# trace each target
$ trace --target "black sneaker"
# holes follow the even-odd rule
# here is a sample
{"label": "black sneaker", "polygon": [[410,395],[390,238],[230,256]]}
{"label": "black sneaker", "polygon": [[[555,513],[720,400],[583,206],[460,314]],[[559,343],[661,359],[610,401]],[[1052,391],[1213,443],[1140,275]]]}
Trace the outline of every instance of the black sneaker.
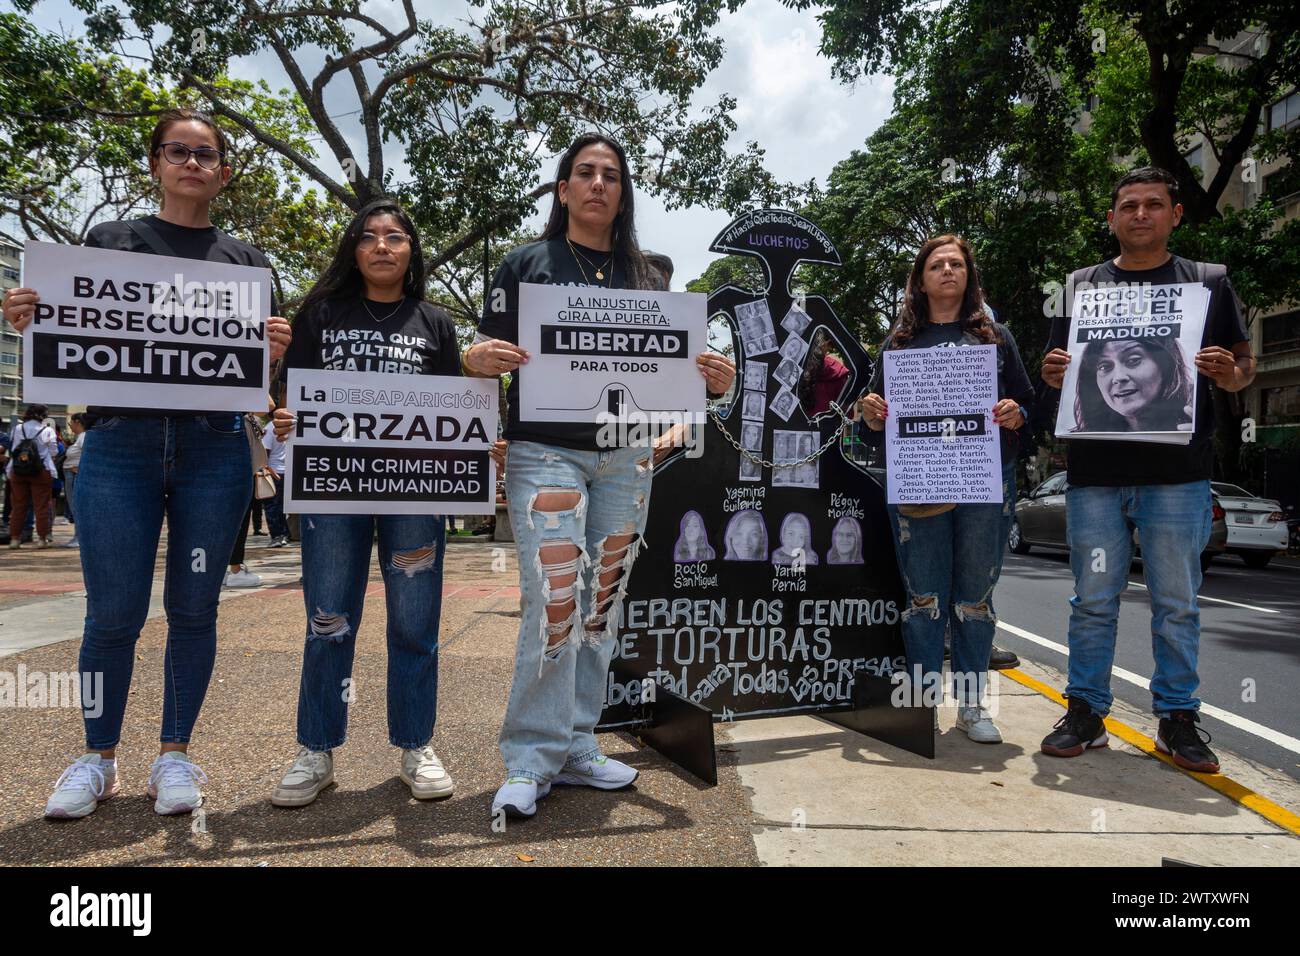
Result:
{"label": "black sneaker", "polygon": [[1210,773],[1219,773],[1220,765],[1216,756],[1206,744],[1212,739],[1210,733],[1198,727],[1199,714],[1191,710],[1176,710],[1160,718],[1155,747],[1161,752],[1171,756],[1176,765],[1187,770]]}
{"label": "black sneaker", "polygon": [[988,666],[990,670],[997,670],[1010,669],[1018,667],[1020,663],[1018,656],[1013,652],[995,647],[991,650],[989,663]]}
{"label": "black sneaker", "polygon": [[1047,754],[1062,757],[1075,757],[1083,754],[1086,749],[1108,747],[1108,738],[1102,717],[1095,714],[1084,700],[1069,699],[1067,712],[1055,725],[1053,732],[1042,741],[1041,750]]}

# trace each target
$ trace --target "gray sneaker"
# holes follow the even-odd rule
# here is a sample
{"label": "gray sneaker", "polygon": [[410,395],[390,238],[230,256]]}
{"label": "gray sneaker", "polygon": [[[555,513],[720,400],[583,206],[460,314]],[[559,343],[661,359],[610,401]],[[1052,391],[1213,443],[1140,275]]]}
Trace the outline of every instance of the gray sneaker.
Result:
{"label": "gray sneaker", "polygon": [[420,800],[448,798],[452,795],[454,787],[453,781],[430,746],[426,745],[422,748],[403,750],[400,777],[410,788],[413,797]]}
{"label": "gray sneaker", "polygon": [[302,746],[293,764],[271,796],[272,805],[283,807],[298,807],[310,804],[325,789],[334,784],[334,779],[331,752],[317,752]]}
{"label": "gray sneaker", "polygon": [[964,731],[973,742],[992,744],[1002,743],[1002,737],[999,730],[989,714],[988,710],[981,706],[959,707],[956,725],[957,729]]}

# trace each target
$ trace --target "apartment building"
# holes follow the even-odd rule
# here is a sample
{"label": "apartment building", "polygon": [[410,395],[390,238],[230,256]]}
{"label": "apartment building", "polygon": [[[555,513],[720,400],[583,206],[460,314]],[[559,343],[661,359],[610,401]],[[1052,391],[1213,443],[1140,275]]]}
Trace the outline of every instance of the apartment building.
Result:
{"label": "apartment building", "polygon": [[[20,419],[26,405],[22,387],[22,336],[13,330],[7,323],[0,321],[0,429],[10,431],[14,423]],[[20,285],[22,248],[6,240],[0,239],[0,296],[6,290]],[[50,404],[49,408],[51,416],[61,425],[65,425],[69,410],[67,406]]]}

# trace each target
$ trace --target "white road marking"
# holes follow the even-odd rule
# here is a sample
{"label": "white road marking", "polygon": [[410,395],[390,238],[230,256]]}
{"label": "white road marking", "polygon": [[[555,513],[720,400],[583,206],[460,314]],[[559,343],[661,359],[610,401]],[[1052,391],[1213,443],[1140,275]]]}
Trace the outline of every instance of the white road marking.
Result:
{"label": "white road marking", "polygon": [[[1204,601],[1218,603],[1249,610],[1267,613],[1281,613],[1280,609],[1275,609],[1245,604],[1225,599],[1210,597],[1198,594],[1197,597],[1198,601]],[[1129,581],[1130,585],[1147,590],[1149,590],[1146,586],[1137,582]]]}
{"label": "white road marking", "polygon": [[[1300,739],[1285,734],[1202,701],[1200,713],[1213,717],[1236,728],[1255,735],[1289,751],[1300,755]],[[997,627],[1017,636],[1068,657],[1068,647],[1002,621],[997,621]],[[1112,669],[1113,675],[1149,691],[1149,679],[1115,665]]]}

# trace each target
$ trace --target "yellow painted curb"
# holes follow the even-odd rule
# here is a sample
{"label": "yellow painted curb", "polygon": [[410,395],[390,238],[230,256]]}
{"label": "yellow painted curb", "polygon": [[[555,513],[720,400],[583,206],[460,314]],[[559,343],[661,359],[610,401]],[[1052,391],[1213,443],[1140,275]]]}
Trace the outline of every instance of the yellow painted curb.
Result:
{"label": "yellow painted curb", "polygon": [[[1214,774],[1190,771],[1178,766],[1171,758],[1157,749],[1152,739],[1114,718],[1106,717],[1105,724],[1107,731],[1145,753],[1162,761],[1295,835],[1300,835],[1300,816],[1258,794],[1221,773]],[[1016,669],[1006,669],[999,673],[1037,692],[1063,707],[1068,706],[1065,697],[1054,688]]]}

